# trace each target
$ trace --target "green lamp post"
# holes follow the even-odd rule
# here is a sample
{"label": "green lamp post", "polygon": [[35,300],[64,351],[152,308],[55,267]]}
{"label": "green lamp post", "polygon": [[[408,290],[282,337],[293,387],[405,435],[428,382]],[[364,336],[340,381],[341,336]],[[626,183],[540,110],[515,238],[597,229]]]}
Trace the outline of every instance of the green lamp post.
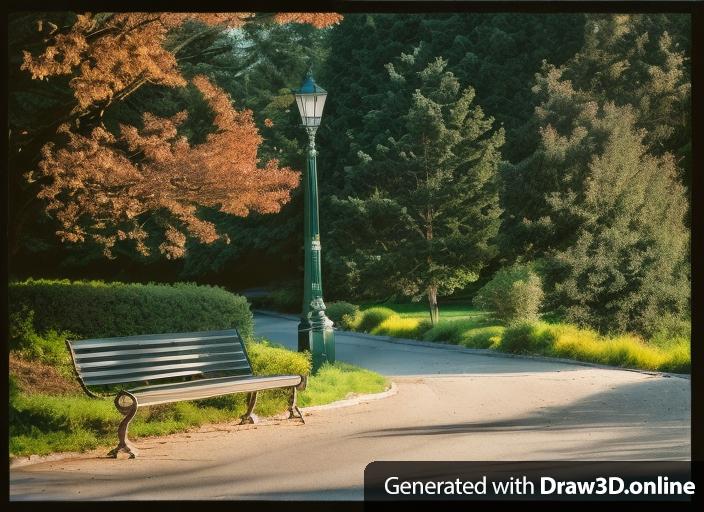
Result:
{"label": "green lamp post", "polygon": [[333,322],[326,317],[323,299],[321,267],[321,249],[319,229],[319,219],[315,135],[320,123],[327,92],[315,83],[311,71],[309,71],[300,88],[294,94],[302,120],[302,124],[308,135],[307,167],[304,177],[304,290],[302,314],[298,329],[298,351],[309,350],[312,354],[314,373],[326,361],[335,362],[335,348]]}

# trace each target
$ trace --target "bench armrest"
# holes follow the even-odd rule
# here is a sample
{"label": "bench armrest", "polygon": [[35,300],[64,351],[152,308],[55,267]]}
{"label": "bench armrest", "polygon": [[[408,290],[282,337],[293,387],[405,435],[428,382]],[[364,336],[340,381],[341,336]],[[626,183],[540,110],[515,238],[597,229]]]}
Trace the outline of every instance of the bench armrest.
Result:
{"label": "bench armrest", "polygon": [[306,389],[307,385],[307,381],[308,377],[307,375],[301,375],[301,383],[295,388],[299,391],[302,391]]}

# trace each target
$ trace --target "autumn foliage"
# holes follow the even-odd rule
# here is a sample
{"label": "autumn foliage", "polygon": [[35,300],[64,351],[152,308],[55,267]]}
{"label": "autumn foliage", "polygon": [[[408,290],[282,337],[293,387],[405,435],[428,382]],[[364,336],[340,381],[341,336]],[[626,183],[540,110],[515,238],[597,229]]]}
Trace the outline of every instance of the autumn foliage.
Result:
{"label": "autumn foliage", "polygon": [[[37,26],[47,36],[44,51],[36,56],[24,51],[22,68],[39,81],[67,74],[75,102],[66,120],[57,127],[59,138],[43,146],[38,172],[27,172],[28,179],[42,182],[38,196],[47,200],[47,211],[60,222],[59,237],[67,242],[81,242],[90,239],[100,244],[109,258],[117,241],[132,240],[140,254],[150,254],[148,221],[164,233],[158,250],[169,258],[183,257],[188,236],[207,244],[220,238],[213,224],[198,217],[198,208],[204,205],[237,216],[246,216],[252,211],[263,213],[277,212],[290,198],[290,191],[299,184],[299,173],[272,160],[261,166],[257,153],[262,140],[250,110],[236,111],[228,94],[201,75],[190,81],[201,92],[214,114],[214,131],[201,144],[192,144],[179,133],[179,126],[189,117],[185,110],[167,119],[147,112],[143,114],[143,127],[120,125],[119,133],[111,133],[102,122],[103,112],[113,103],[124,99],[145,83],[177,88],[189,85],[178,69],[178,52],[187,41],[170,46],[168,36],[171,31],[189,20],[199,21],[209,30],[239,27],[255,18],[255,13],[88,13],[78,15],[71,27]],[[272,16],[276,23],[307,23],[321,28],[337,22],[342,18],[330,13],[280,13]]]}

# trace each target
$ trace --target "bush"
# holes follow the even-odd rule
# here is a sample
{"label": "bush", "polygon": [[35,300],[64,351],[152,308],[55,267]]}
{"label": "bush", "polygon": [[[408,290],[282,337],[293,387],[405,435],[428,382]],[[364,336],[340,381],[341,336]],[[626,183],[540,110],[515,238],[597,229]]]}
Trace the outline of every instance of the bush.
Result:
{"label": "bush", "polygon": [[374,328],[380,325],[383,321],[392,316],[396,316],[396,313],[392,309],[384,307],[373,307],[362,312],[355,329],[356,330],[367,333],[371,332]]}
{"label": "bush", "polygon": [[397,315],[395,315],[385,319],[376,327],[371,330],[371,334],[378,335],[386,335],[395,337],[416,339],[421,338],[423,333],[429,329],[431,325],[428,320],[422,320],[415,318],[403,318]]}
{"label": "bush", "polygon": [[327,305],[326,312],[327,316],[332,320],[337,327],[347,330],[350,330],[354,325],[359,313],[359,306],[343,301],[338,301],[336,302],[332,302]]}
{"label": "bush", "polygon": [[552,331],[544,327],[548,324],[539,323],[523,322],[514,325],[508,328],[504,333],[498,348],[502,351],[519,354],[538,354],[545,353],[555,341]]}
{"label": "bush", "polygon": [[518,324],[506,330],[497,348],[505,352],[528,354],[540,354],[555,357],[561,357],[614,366],[685,373],[691,370],[691,359],[689,343],[685,341],[676,342],[666,349],[647,343],[637,335],[627,334],[610,337],[602,336],[593,330],[583,329],[571,324],[549,324],[542,322]]}
{"label": "bush", "polygon": [[466,330],[460,333],[459,342],[463,347],[482,349],[493,348],[500,344],[506,328],[502,326],[494,326],[480,327]]}
{"label": "bush", "polygon": [[307,352],[303,353],[295,352],[282,347],[278,347],[265,340],[259,340],[256,342],[247,342],[247,350],[252,366],[254,374],[259,375],[269,375],[292,374],[309,375],[311,368],[310,354]]}
{"label": "bush", "polygon": [[526,264],[516,264],[512,266],[500,269],[489,282],[478,291],[473,300],[474,305],[485,310],[493,311],[496,318],[509,324],[515,324],[520,322],[537,320],[543,297],[543,292],[540,278],[535,272],[532,265]]}
{"label": "bush", "polygon": [[66,331],[83,338],[108,337],[159,333],[215,330],[237,327],[244,338],[253,335],[253,318],[246,299],[218,287],[197,285],[189,283],[163,284],[137,284],[116,282],[53,280],[30,280],[11,283],[9,289],[10,314],[16,329],[23,329],[22,325],[30,311],[34,311],[31,323],[34,331],[42,333],[52,330]]}

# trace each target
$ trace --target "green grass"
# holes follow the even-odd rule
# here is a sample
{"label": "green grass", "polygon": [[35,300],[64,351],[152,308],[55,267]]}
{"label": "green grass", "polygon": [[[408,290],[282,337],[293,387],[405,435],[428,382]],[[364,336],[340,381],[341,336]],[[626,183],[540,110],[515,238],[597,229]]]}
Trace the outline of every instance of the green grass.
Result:
{"label": "green grass", "polygon": [[[415,303],[385,303],[381,304],[373,303],[364,303],[359,307],[363,311],[370,308],[381,306],[391,309],[403,318],[417,318],[421,320],[427,319],[430,320],[430,316],[428,306],[425,302],[419,302]],[[488,317],[488,313],[479,310],[472,306],[470,302],[454,302],[446,304],[440,304],[439,308],[440,312],[440,319],[451,319]]]}

